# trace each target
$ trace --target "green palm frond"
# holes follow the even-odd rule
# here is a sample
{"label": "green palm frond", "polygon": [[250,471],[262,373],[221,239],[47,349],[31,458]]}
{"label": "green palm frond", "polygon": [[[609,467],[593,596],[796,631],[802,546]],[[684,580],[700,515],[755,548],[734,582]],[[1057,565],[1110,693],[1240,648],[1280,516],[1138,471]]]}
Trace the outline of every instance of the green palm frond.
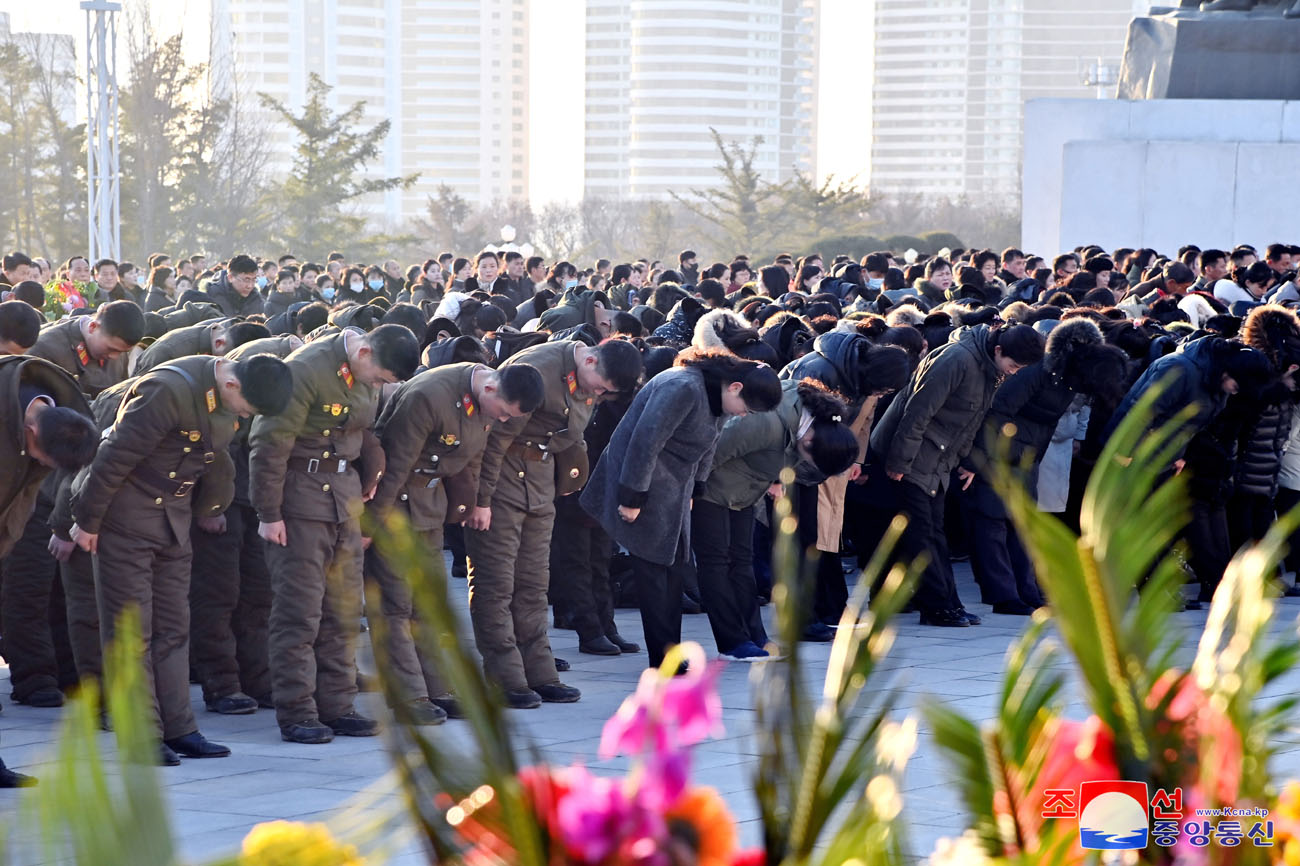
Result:
{"label": "green palm frond", "polygon": [[159,746],[149,708],[154,704],[145,684],[138,611],[133,608],[123,614],[113,642],[106,649],[104,661],[107,696],[119,758],[116,775],[110,769],[99,743],[99,690],[93,680],[83,683],[81,695],[69,705],[59,730],[59,742],[54,763],[28,802],[35,807],[47,856],[57,861],[68,857],[78,863],[102,866],[172,866],[177,858],[167,810],[157,770]]}
{"label": "green palm frond", "polygon": [[[803,682],[799,648],[812,580],[797,549],[795,520],[789,499],[781,499],[774,509],[774,572],[780,577],[772,595],[777,607],[777,628],[787,659],[765,665],[756,690],[756,714],[761,753],[755,787],[762,814],[768,862],[808,862],[818,845],[838,845],[838,835],[826,842],[833,816],[845,808],[857,818],[852,832],[896,841],[900,834],[889,809],[868,793],[869,779],[890,779],[876,783],[876,795],[898,781],[890,773],[901,772],[902,766],[887,766],[879,751],[895,695],[876,696],[871,712],[862,711],[863,696],[892,644],[895,632],[889,624],[910,596],[919,570],[887,566],[905,523],[897,519],[856,584],[837,631],[819,703],[814,712]],[[883,574],[875,599],[869,599],[871,586]],[[795,480],[787,469],[786,485]]]}
{"label": "green palm frond", "polygon": [[[511,865],[542,866],[546,863],[544,836],[518,778],[519,765],[503,705],[460,640],[461,628],[454,611],[447,603],[447,580],[441,551],[430,550],[399,513],[391,513],[381,525],[370,527],[378,550],[411,587],[415,617],[421,624],[414,634],[418,646],[440,670],[472,724],[475,753],[469,756],[460,748],[449,748],[426,734],[407,717],[394,682],[382,674],[387,667],[382,661],[386,625],[378,614],[375,647],[381,658],[381,680],[390,706],[397,707],[394,724],[387,726],[387,743],[410,808],[428,848],[438,861],[457,859],[465,850],[465,839],[448,821],[448,807],[470,798],[493,807],[479,809],[473,816],[484,831],[507,843]],[[374,602],[367,610],[379,611],[381,606]]]}

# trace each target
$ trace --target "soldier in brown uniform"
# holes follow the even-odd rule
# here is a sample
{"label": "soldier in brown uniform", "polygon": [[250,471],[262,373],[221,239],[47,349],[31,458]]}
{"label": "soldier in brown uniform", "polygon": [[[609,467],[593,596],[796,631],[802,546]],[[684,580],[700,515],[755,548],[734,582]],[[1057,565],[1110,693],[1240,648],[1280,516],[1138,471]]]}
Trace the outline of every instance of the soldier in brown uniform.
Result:
{"label": "soldier in brown uniform", "polygon": [[[223,514],[209,516],[196,514],[191,533],[193,552],[190,592],[191,630],[191,664],[201,685],[207,710],[224,714],[248,714],[260,707],[272,708],[268,645],[268,626],[271,603],[271,580],[265,557],[265,544],[258,534],[258,521],[248,495],[248,425],[242,424],[229,450],[234,467],[234,500]],[[304,343],[292,334],[246,342],[224,356],[233,361],[264,353],[284,358]]]}
{"label": "soldier in brown uniform", "polygon": [[[523,363],[507,365],[496,371],[477,363],[457,363],[425,371],[402,386],[387,404],[375,428],[386,453],[386,469],[370,507],[377,517],[394,508],[402,513],[433,555],[441,556],[444,524],[448,516],[448,478],[464,474],[469,491],[476,490],[480,464],[494,421],[504,423],[538,409],[545,389],[539,372]],[[390,667],[398,680],[413,720],[420,724],[439,724],[449,716],[460,717],[460,710],[439,672],[417,647],[412,633],[413,617],[412,595],[404,577],[388,566],[373,547],[367,555],[367,572],[379,585]],[[451,520],[463,519],[466,505]]]}
{"label": "soldier in brown uniform", "polygon": [[[73,472],[92,461],[100,437],[86,402],[77,385],[65,371],[43,360],[16,355],[0,356],[0,464],[6,471],[0,474],[0,558],[6,558],[23,535],[43,481],[53,468]],[[30,778],[7,769],[0,760],[0,788],[11,788],[34,783]],[[10,658],[14,637],[8,637],[4,653],[12,669],[36,653],[19,643],[20,655]],[[43,606],[37,605],[28,615],[44,622],[48,614],[49,598],[47,590]],[[25,597],[10,600],[15,610],[21,610],[31,600]],[[20,632],[22,637],[31,637],[35,631]]]}
{"label": "soldier in brown uniform", "polygon": [[226,757],[230,749],[207,741],[198,730],[190,703],[188,671],[191,491],[232,440],[240,419],[262,412],[272,416],[285,409],[293,381],[285,363],[271,356],[259,356],[238,362],[194,355],[157,368],[133,380],[74,499],[72,537],[82,549],[95,555],[95,571],[104,643],[110,643],[124,611],[132,606],[140,609],[145,671],[154,699],[155,722],[162,738],[161,761],[168,765],[180,764],[178,755],[195,758]]}
{"label": "soldier in brown uniform", "polygon": [[[251,431],[250,494],[260,521],[259,533],[266,542],[273,591],[269,643],[274,704],[283,740],[306,743],[328,743],[334,735],[373,736],[378,724],[355,713],[356,681],[355,649],[362,589],[362,547],[359,518],[364,497],[371,495],[381,469],[360,467],[373,482],[364,482],[355,464],[363,455],[363,441],[374,423],[379,385],[409,379],[418,364],[419,343],[403,325],[383,325],[368,334],[350,329],[311,341],[286,359],[294,377],[294,393],[288,409],[279,416],[256,418]],[[378,461],[384,452],[375,447]]]}
{"label": "soldier in brown uniform", "polygon": [[[18,666],[10,672],[14,699],[33,706],[56,707],[64,702],[59,687],[70,678],[59,675],[61,667],[47,610],[52,596],[58,598],[55,582],[60,575],[66,613],[67,639],[76,671],[72,679],[100,676],[101,658],[98,612],[91,559],[66,537],[68,526],[61,522],[56,533],[51,533],[51,518],[62,489],[65,500],[71,473],[57,472],[45,479],[23,536],[3,564],[3,594],[0,598],[0,626],[5,636],[7,659]],[[123,300],[101,306],[95,315],[71,317],[44,327],[29,354],[52,362],[69,374],[88,398],[127,378],[127,353],[145,335],[144,313],[132,302]],[[60,633],[63,617],[57,617]]]}
{"label": "soldier in brown uniform", "polygon": [[271,337],[270,332],[264,324],[223,319],[172,330],[150,345],[138,358],[133,373],[139,375],[155,367],[179,358],[194,355],[224,356],[233,349],[247,342]]}
{"label": "soldier in brown uniform", "polygon": [[525,363],[540,371],[546,388],[543,403],[533,413],[493,428],[483,460],[476,508],[467,523],[468,533],[470,612],[476,640],[488,678],[501,687],[511,708],[536,708],[542,702],[573,702],[580,698],[579,690],[560,682],[547,636],[547,595],[549,580],[549,552],[555,514],[556,456],[572,448],[585,449],[583,433],[594,408],[594,399],[609,391],[631,391],[643,371],[640,352],[628,342],[614,340],[593,348],[574,341],[547,342],[516,353],[501,366]]}

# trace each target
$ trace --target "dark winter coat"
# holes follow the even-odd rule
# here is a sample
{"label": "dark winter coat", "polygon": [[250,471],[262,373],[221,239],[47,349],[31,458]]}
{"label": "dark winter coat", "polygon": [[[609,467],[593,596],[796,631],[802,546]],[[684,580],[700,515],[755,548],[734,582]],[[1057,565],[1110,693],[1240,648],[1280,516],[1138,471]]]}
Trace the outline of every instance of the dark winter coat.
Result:
{"label": "dark winter coat", "polygon": [[255,289],[246,296],[242,296],[232,288],[228,280],[228,272],[223,271],[219,276],[212,279],[206,285],[206,292],[212,303],[216,305],[224,316],[243,318],[264,313],[264,301],[260,293]]}
{"label": "dark winter coat", "polygon": [[1223,410],[1226,400],[1222,387],[1223,368],[1213,358],[1215,337],[1206,337],[1184,344],[1175,352],[1155,360],[1131,388],[1112,416],[1106,436],[1110,435],[1146,392],[1160,382],[1165,385],[1152,407],[1152,416],[1145,425],[1148,430],[1157,430],[1172,419],[1188,405],[1196,406],[1196,412],[1183,426],[1182,432],[1190,436],[1204,429],[1215,415]]}
{"label": "dark winter coat", "polygon": [[981,325],[955,331],[949,342],[928,355],[873,429],[870,441],[871,451],[880,458],[887,473],[902,473],[904,480],[920,487],[932,497],[944,488],[952,471],[967,454],[990,406],[999,374],[988,347],[990,327]]}
{"label": "dark winter coat", "polygon": [[654,337],[665,339],[673,343],[684,347],[690,344],[693,338],[696,324],[704,313],[704,306],[695,298],[683,298],[674,306],[665,323],[657,327],[653,333]]}
{"label": "dark winter coat", "polygon": [[572,290],[564,293],[554,307],[540,314],[538,329],[555,332],[585,324],[596,325],[595,308],[598,303],[606,309],[611,308],[608,299],[604,292]]}
{"label": "dark winter coat", "polygon": [[[581,497],[582,507],[597,520],[614,541],[639,558],[665,566],[672,564],[680,541],[689,547],[689,504],[697,485],[706,480],[725,417],[721,414],[720,395],[710,396],[703,374],[696,368],[676,367],[657,375],[643,386],[615,430]],[[624,522],[618,515],[618,506],[642,509],[634,523]],[[712,404],[719,403],[716,414]]]}
{"label": "dark winter coat", "polygon": [[[778,481],[782,469],[798,463],[797,436],[802,410],[796,381],[783,381],[783,399],[775,410],[731,418],[725,424],[714,455],[712,468],[698,498],[734,510],[741,510],[756,505],[771,485]],[[807,483],[819,483],[814,478]]]}
{"label": "dark winter coat", "polygon": [[1279,383],[1266,391],[1252,423],[1244,424],[1238,439],[1238,460],[1236,468],[1235,491],[1242,494],[1275,497],[1278,487],[1278,476],[1285,447],[1290,435],[1295,402],[1294,395]]}
{"label": "dark winter coat", "polygon": [[859,403],[870,394],[863,392],[870,384],[859,382],[860,357],[871,350],[872,344],[869,339],[853,331],[835,329],[817,337],[812,351],[788,364],[781,372],[781,378],[799,381],[805,378],[813,378],[839,394],[851,404]]}

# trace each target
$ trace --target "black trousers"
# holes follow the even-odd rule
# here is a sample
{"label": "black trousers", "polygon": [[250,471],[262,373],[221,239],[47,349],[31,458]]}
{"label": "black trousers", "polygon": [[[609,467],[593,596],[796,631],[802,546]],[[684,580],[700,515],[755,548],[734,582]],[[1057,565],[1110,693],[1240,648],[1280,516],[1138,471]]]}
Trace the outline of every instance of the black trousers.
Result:
{"label": "black trousers", "polygon": [[1020,601],[1034,607],[1042,606],[1044,600],[1037,582],[1033,566],[1001,501],[988,482],[978,477],[966,491],[955,490],[954,496],[959,497],[963,506],[963,514],[969,533],[972,571],[981,590],[981,602],[987,604]]}
{"label": "black trousers", "polygon": [[900,512],[908,519],[907,529],[903,534],[895,560],[908,565],[923,553],[927,558],[927,563],[921,575],[914,598],[915,607],[922,611],[932,611],[954,609],[962,606],[957,590],[951,565],[944,524],[946,495],[942,491],[933,496],[918,486],[904,479],[893,483]]}
{"label": "black trousers", "polygon": [[757,589],[753,568],[752,540],[755,520],[753,507],[737,510],[718,504],[696,499],[691,515],[691,535],[702,599],[719,651],[728,652],[749,640],[762,647],[768,641],[757,601]]}
{"label": "black trousers", "polygon": [[658,668],[669,648],[681,642],[682,605],[681,598],[685,571],[688,564],[686,547],[679,539],[673,562],[669,565],[657,564],[631,554],[630,561],[636,582],[649,666]]}
{"label": "black trousers", "polygon": [[847,586],[838,553],[819,551],[817,547],[818,531],[818,486],[798,484],[794,487],[794,504],[798,525],[797,533],[800,546],[804,553],[806,561],[811,560],[814,564],[815,572],[811,621],[819,621],[828,624],[838,624],[848,600]]}
{"label": "black trousers", "polygon": [[1266,495],[1234,492],[1229,501],[1227,510],[1229,537],[1233,552],[1248,543],[1262,540],[1275,519],[1274,500]]}
{"label": "black trousers", "polygon": [[58,564],[48,550],[51,533],[48,522],[53,503],[41,494],[18,542],[0,565],[0,631],[3,635],[0,652],[9,665],[13,698],[21,702],[40,689],[74,686],[78,679],[67,630],[66,604]]}
{"label": "black trousers", "polygon": [[609,570],[613,542],[600,526],[595,524],[581,507],[576,493],[556,499],[556,527],[560,530],[553,533],[550,551],[550,581],[549,596],[557,611],[568,616],[581,641],[586,642],[616,632]]}
{"label": "black trousers", "polygon": [[[1276,508],[1276,512],[1279,516],[1284,515],[1300,503],[1300,490],[1296,490],[1280,487],[1274,502]],[[1300,529],[1290,537],[1285,559],[1286,569],[1300,575]]]}
{"label": "black trousers", "polygon": [[1227,515],[1225,505],[1220,502],[1209,502],[1193,499],[1190,523],[1183,534],[1190,553],[1190,564],[1200,583],[1199,600],[1204,601],[1211,600],[1231,557],[1232,549],[1229,537]]}

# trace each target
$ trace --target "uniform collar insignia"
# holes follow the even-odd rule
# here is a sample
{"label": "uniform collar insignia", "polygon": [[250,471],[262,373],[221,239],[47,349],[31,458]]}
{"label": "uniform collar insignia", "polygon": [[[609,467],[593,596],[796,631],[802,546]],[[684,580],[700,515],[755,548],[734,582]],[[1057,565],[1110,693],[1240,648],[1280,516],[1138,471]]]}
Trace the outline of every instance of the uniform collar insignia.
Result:
{"label": "uniform collar insignia", "polygon": [[80,364],[84,367],[89,365],[90,357],[85,342],[83,341],[76,346],[76,353]]}
{"label": "uniform collar insignia", "polygon": [[466,416],[467,417],[473,417],[475,410],[475,406],[471,393],[468,392],[463,395],[462,400]]}
{"label": "uniform collar insignia", "polygon": [[210,388],[206,390],[205,396],[208,413],[211,413],[215,412],[217,407],[217,401],[215,389]]}
{"label": "uniform collar insignia", "polygon": [[349,364],[345,361],[339,366],[338,375],[349,389],[353,388],[354,382],[354,377]]}
{"label": "uniform collar insignia", "polygon": [[576,372],[568,372],[565,379],[570,394],[576,393],[578,387],[577,383]]}

